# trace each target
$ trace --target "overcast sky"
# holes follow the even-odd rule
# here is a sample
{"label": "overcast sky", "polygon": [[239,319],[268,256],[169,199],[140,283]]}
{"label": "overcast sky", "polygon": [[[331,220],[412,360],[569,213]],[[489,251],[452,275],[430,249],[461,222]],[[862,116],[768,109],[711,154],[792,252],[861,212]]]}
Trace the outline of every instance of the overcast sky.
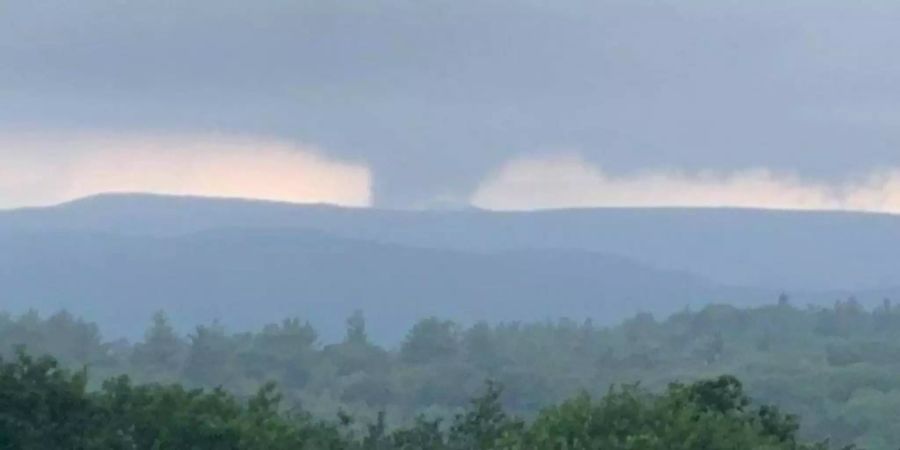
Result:
{"label": "overcast sky", "polygon": [[[236,195],[360,205],[419,207],[447,202],[501,208],[615,205],[694,204],[900,211],[900,2],[803,0],[517,0],[332,0],[0,0],[0,207],[51,202],[104,190],[153,190],[161,192]],[[195,181],[209,166],[214,175]],[[276,187],[259,185],[272,178]]]}

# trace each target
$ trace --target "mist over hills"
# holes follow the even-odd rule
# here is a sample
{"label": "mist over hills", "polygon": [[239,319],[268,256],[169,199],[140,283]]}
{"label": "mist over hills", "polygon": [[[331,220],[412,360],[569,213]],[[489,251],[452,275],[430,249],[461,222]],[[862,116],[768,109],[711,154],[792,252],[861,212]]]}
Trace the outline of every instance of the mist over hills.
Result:
{"label": "mist over hills", "polygon": [[471,210],[447,211],[399,211],[274,203],[242,200],[128,195],[107,195],[47,208],[0,211],[0,282],[4,309],[19,311],[32,307],[47,311],[63,308],[91,317],[113,335],[136,336],[154,310],[165,309],[183,327],[218,319],[230,327],[243,329],[292,315],[316,322],[327,338],[340,334],[344,318],[358,308],[367,314],[373,336],[394,341],[413,320],[432,314],[463,321],[538,320],[565,317],[611,324],[642,310],[664,315],[692,305],[720,302],[748,305],[773,302],[780,291],[789,290],[797,302],[827,303],[851,294],[870,304],[897,293],[894,272],[900,261],[900,218],[887,215],[820,212],[789,212],[722,209],[599,209],[506,213]]}
{"label": "mist over hills", "polygon": [[325,334],[335,338],[343,331],[343,322],[356,308],[364,311],[370,323],[370,332],[380,339],[397,340],[401,329],[417,319],[433,315],[469,322],[482,319],[494,321],[555,319],[562,316],[612,322],[642,311],[673,311],[696,299],[731,297],[730,292],[691,275],[650,269],[621,258],[585,252],[523,250],[485,254],[414,248],[337,238],[310,231],[227,229],[170,237],[123,236],[85,232],[44,232],[6,236],[0,242],[6,250],[0,258],[0,282],[5,288],[5,299],[14,310],[36,307],[48,311],[64,307],[96,320],[114,335],[132,335],[136,323],[143,325],[155,310],[166,309],[177,323],[186,327],[215,319],[232,328],[247,329],[293,314],[320,325]]}

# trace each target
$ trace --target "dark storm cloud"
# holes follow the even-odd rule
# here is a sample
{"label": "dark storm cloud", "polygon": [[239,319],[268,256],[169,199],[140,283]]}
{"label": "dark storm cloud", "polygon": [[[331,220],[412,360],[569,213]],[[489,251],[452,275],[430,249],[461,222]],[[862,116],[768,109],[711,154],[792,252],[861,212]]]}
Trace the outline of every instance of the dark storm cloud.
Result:
{"label": "dark storm cloud", "polygon": [[445,194],[464,197],[503,162],[535,152],[574,151],[613,174],[649,169],[736,170],[760,167],[826,179],[842,178],[900,165],[900,22],[900,4],[884,1],[839,2],[835,1],[471,1],[124,1],[0,0],[0,120],[8,127],[177,133],[223,131],[313,143],[337,157],[366,161],[374,171],[379,202],[409,205]]}

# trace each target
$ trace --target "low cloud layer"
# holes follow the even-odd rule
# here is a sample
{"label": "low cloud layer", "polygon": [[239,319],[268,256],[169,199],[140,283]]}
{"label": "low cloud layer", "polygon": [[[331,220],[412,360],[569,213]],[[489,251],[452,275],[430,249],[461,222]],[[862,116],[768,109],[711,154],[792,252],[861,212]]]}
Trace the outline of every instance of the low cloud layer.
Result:
{"label": "low cloud layer", "polygon": [[589,207],[731,207],[806,210],[843,210],[900,213],[900,169],[885,170],[848,181],[829,183],[806,180],[787,174],[775,173],[764,168],[732,172],[703,171],[690,173],[658,170],[620,176],[607,173],[601,168],[573,155],[518,159],[508,163],[480,185],[470,201],[474,206],[495,210],[523,210]]}
{"label": "low cloud layer", "polygon": [[209,135],[114,135],[92,134],[58,135],[19,133],[0,133],[0,208],[53,204],[99,193],[114,192],[145,192],[165,194],[238,197],[308,203],[329,203],[350,206],[370,206],[372,175],[366,166],[324,158],[315,148],[299,146],[280,141],[244,137]]}

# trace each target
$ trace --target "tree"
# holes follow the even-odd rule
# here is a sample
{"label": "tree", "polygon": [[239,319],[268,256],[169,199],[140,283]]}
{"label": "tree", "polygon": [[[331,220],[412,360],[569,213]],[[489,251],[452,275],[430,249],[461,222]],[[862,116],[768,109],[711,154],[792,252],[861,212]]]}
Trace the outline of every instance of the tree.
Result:
{"label": "tree", "polygon": [[86,390],[87,378],[84,371],[73,374],[60,367],[56,360],[46,357],[34,359],[20,350],[15,360],[7,362],[0,357],[0,449],[74,449],[87,447],[90,438],[84,432],[96,423],[97,413],[92,406]]}
{"label": "tree", "polygon": [[701,381],[690,385],[672,384],[663,395],[653,395],[633,385],[611,391],[597,403],[585,394],[542,412],[529,431],[528,440],[530,448],[569,450],[607,449],[628,450],[680,450],[713,449],[752,450],[763,449],[779,450],[824,449],[821,445],[808,446],[797,443],[796,435],[797,427],[795,418],[781,415],[777,409],[767,406],[751,408],[749,399],[744,395],[741,383],[733,377],[725,376],[714,379]]}
{"label": "tree", "polygon": [[347,320],[347,329],[344,341],[338,344],[327,346],[324,350],[324,359],[333,364],[337,369],[338,375],[349,375],[359,372],[379,373],[387,369],[390,362],[388,353],[379,347],[369,342],[366,330],[365,320],[361,312],[357,311]]}
{"label": "tree", "polygon": [[152,377],[156,378],[163,374],[171,374],[179,370],[184,362],[186,350],[186,344],[177,335],[169,323],[168,319],[164,312],[160,311],[154,314],[150,328],[145,333],[144,342],[135,345],[131,361],[140,371],[147,372]]}
{"label": "tree", "polygon": [[449,321],[443,321],[432,317],[420,321],[413,326],[402,346],[400,355],[402,360],[409,363],[426,363],[451,357],[457,354],[460,345],[459,333],[455,324]]}
{"label": "tree", "polygon": [[210,326],[198,326],[194,335],[190,336],[191,343],[184,369],[184,375],[188,381],[197,386],[223,386],[229,381],[232,369],[232,358],[234,349],[221,326],[214,324]]}
{"label": "tree", "polygon": [[240,363],[245,373],[257,380],[268,380],[277,379],[285,388],[298,389],[303,388],[309,380],[311,371],[318,358],[315,346],[318,336],[316,332],[309,323],[301,323],[299,319],[294,318],[285,320],[278,324],[267,325],[262,332],[252,337],[252,345],[239,354]]}
{"label": "tree", "polygon": [[352,344],[368,344],[368,338],[365,319],[361,311],[357,310],[346,320],[347,328],[346,338],[345,341]]}
{"label": "tree", "polygon": [[523,421],[509,416],[505,411],[500,401],[502,393],[502,388],[494,382],[488,382],[485,392],[481,397],[474,399],[466,412],[456,416],[449,432],[448,441],[452,449],[492,449],[517,448],[521,446],[525,425]]}
{"label": "tree", "polygon": [[419,417],[411,427],[391,430],[384,412],[364,427],[362,436],[355,433],[353,417],[342,413],[339,424],[319,420],[302,411],[286,412],[282,407],[282,397],[273,383],[267,383],[245,401],[221,388],[209,390],[184,388],[180,385],[134,384],[126,375],[109,379],[96,391],[87,391],[87,371],[73,373],[59,367],[53,358],[33,359],[21,352],[15,361],[0,360],[0,448],[37,450],[66,449],[102,450],[110,449],[321,450],[656,450],[728,449],[733,450],[824,450],[826,446],[801,444],[797,438],[797,420],[770,406],[753,406],[736,377],[724,376],[688,384],[673,384],[660,395],[630,385],[614,389],[595,402],[587,393],[543,410],[531,425],[507,412],[501,401],[502,389],[496,383],[488,383],[483,395],[477,398],[444,429],[439,421]]}
{"label": "tree", "polygon": [[465,332],[463,339],[463,346],[467,360],[476,367],[489,373],[493,373],[503,362],[503,357],[501,352],[497,348],[491,328],[488,324],[482,322],[475,325]]}

